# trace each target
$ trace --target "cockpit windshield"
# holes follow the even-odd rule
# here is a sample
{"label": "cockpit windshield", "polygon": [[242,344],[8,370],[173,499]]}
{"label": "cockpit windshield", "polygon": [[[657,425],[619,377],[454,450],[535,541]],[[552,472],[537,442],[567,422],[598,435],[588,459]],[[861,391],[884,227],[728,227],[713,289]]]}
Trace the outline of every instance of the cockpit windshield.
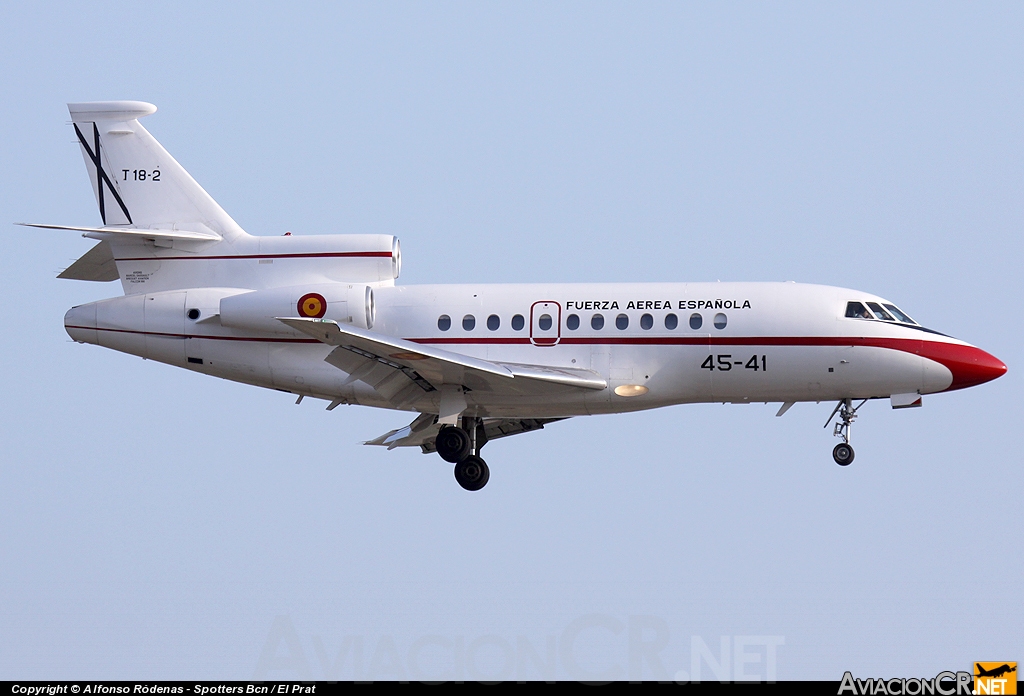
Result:
{"label": "cockpit windshield", "polygon": [[861,302],[850,301],[847,305],[845,317],[850,318],[872,319],[874,318],[871,314]]}
{"label": "cockpit windshield", "polygon": [[877,318],[887,321],[895,321],[892,315],[887,312],[879,303],[873,302],[868,302],[867,304]]}
{"label": "cockpit windshield", "polygon": [[895,315],[900,322],[915,325],[918,323],[894,305],[887,303],[884,306]]}
{"label": "cockpit windshield", "polygon": [[880,303],[872,301],[861,302],[857,301],[848,301],[846,308],[845,317],[850,318],[877,320],[919,326],[915,321],[893,304],[887,303]]}

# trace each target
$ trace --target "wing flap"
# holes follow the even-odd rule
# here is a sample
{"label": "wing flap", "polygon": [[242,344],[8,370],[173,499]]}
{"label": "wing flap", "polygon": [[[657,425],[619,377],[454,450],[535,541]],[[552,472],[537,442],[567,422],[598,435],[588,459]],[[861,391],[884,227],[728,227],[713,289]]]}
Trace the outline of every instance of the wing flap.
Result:
{"label": "wing flap", "polygon": [[[414,381],[421,377],[434,390],[444,383],[467,386],[474,390],[497,391],[513,394],[536,394],[538,389],[573,388],[600,390],[607,388],[607,383],[594,371],[571,368],[492,362],[418,343],[331,321],[296,318],[277,318],[283,323],[322,342],[400,371]],[[335,350],[328,358],[328,362],[351,374],[347,366],[358,367],[352,357]]]}

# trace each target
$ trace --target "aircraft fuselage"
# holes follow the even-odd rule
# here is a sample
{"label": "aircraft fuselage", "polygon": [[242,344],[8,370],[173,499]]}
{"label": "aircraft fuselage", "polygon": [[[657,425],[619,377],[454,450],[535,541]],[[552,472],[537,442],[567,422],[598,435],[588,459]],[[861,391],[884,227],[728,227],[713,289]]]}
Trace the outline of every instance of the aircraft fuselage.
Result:
{"label": "aircraft fuselage", "polygon": [[[887,302],[875,295],[847,289],[792,283],[642,283],[634,284],[565,284],[385,286],[374,288],[374,332],[491,361],[589,370],[607,381],[608,389],[550,393],[541,398],[467,390],[467,415],[483,417],[549,418],[640,410],[675,404],[709,402],[789,402],[890,397],[894,394],[927,394],[969,386],[1000,376],[1006,369],[996,358],[968,344],[915,325],[843,316],[849,302]],[[64,321],[72,338],[231,380],[346,403],[395,408],[381,393],[324,361],[332,348],[282,325],[274,333],[226,327],[219,322],[220,299],[250,292],[244,289],[204,288],[123,296],[70,309]],[[424,392],[419,399],[402,404],[407,411],[437,411],[437,393]]]}

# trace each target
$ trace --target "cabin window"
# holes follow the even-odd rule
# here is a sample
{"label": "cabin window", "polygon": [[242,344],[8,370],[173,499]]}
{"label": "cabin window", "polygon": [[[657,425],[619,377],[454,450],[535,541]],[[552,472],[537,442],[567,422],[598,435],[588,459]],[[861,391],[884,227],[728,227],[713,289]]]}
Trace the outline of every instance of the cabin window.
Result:
{"label": "cabin window", "polygon": [[476,321],[474,315],[465,315],[462,321],[462,326],[465,331],[472,331],[475,327]]}
{"label": "cabin window", "polygon": [[642,329],[646,330],[650,330],[653,326],[654,322],[652,315],[644,313],[641,317],[640,324]]}
{"label": "cabin window", "polygon": [[692,330],[697,330],[701,328],[703,320],[702,319],[702,315],[699,313],[692,313],[689,319],[689,325]]}
{"label": "cabin window", "polygon": [[901,322],[914,325],[918,324],[911,318],[894,305],[886,303],[884,306]]}
{"label": "cabin window", "polygon": [[577,330],[580,325],[580,319],[578,315],[574,314],[569,314],[566,319],[566,327],[570,330]]}
{"label": "cabin window", "polygon": [[671,330],[675,330],[678,325],[678,317],[674,313],[670,313],[665,316],[664,323],[666,329]]}
{"label": "cabin window", "polygon": [[855,318],[872,319],[874,318],[863,304],[860,302],[850,301],[847,305],[845,316],[848,318]]}
{"label": "cabin window", "polygon": [[628,328],[629,324],[629,317],[625,314],[619,314],[616,318],[615,323],[616,327],[620,330],[624,330]]}
{"label": "cabin window", "polygon": [[714,317],[714,324],[715,328],[720,330],[725,328],[727,324],[727,316],[723,313],[717,313]]}
{"label": "cabin window", "polygon": [[512,317],[511,324],[512,328],[516,331],[520,331],[524,328],[525,324],[525,320],[523,316],[519,314],[517,314]]}
{"label": "cabin window", "polygon": [[886,321],[895,321],[892,315],[885,311],[879,303],[873,302],[868,302],[867,305],[874,313],[876,317]]}
{"label": "cabin window", "polygon": [[441,315],[437,322],[438,329],[442,331],[448,331],[451,327],[451,318],[447,315]]}
{"label": "cabin window", "polygon": [[492,331],[496,331],[500,326],[500,319],[497,315],[491,314],[487,319],[487,328]]}
{"label": "cabin window", "polygon": [[592,329],[597,330],[603,329],[604,325],[604,318],[602,314],[596,314],[592,316],[591,323]]}
{"label": "cabin window", "polygon": [[549,314],[544,314],[539,317],[538,321],[538,325],[539,329],[543,331],[547,331],[551,329],[552,325],[552,318]]}

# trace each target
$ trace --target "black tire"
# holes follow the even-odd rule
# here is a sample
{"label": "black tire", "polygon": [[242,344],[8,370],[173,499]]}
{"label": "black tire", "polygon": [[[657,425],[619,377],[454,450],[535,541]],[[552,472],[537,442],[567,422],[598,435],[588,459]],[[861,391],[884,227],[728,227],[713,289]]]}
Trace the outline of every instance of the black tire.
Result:
{"label": "black tire", "polygon": [[477,491],[483,488],[487,483],[489,479],[489,468],[483,459],[474,455],[469,455],[463,460],[455,465],[454,473],[456,479],[460,486],[469,491]]}
{"label": "black tire", "polygon": [[435,440],[435,446],[438,453],[445,461],[452,463],[460,462],[470,455],[471,447],[471,442],[469,434],[461,428],[449,426],[441,429]]}
{"label": "black tire", "polygon": [[841,443],[833,449],[833,457],[836,463],[841,466],[847,466],[854,461],[855,454],[853,448],[849,444]]}

